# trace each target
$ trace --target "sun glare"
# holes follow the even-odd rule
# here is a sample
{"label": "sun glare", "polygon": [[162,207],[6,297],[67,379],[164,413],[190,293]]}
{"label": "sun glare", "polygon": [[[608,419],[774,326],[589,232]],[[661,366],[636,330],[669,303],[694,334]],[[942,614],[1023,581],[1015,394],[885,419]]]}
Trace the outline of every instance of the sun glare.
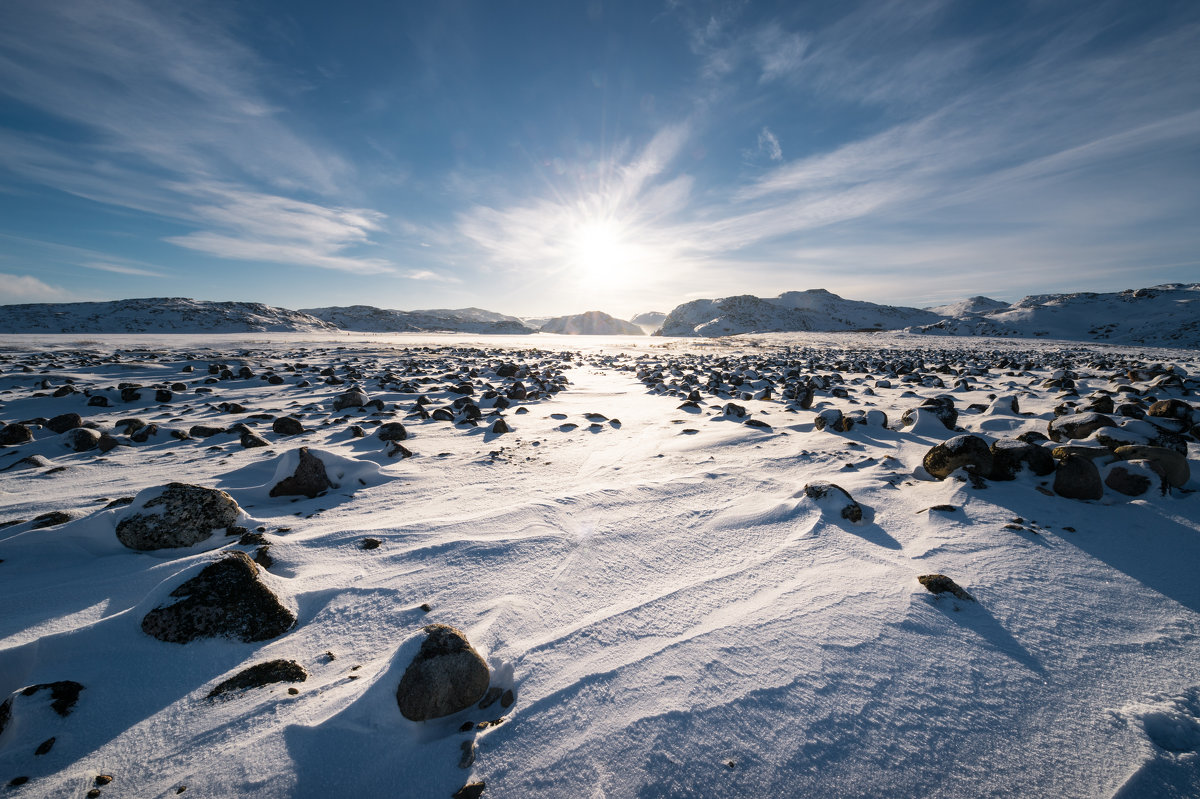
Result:
{"label": "sun glare", "polygon": [[586,286],[620,286],[628,282],[631,276],[633,248],[620,224],[610,220],[592,220],[580,224],[575,230],[570,242],[573,265],[578,271],[580,282]]}

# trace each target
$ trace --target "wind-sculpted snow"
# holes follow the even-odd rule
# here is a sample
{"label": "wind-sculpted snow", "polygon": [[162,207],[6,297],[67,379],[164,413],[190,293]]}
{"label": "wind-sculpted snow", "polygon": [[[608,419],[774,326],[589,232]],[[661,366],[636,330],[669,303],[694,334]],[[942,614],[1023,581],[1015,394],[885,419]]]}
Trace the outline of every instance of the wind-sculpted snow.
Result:
{"label": "wind-sculpted snow", "polygon": [[[1187,350],[902,335],[805,333],[694,340],[539,335],[480,346],[463,337],[293,336],[213,347],[211,336],[87,346],[0,341],[0,653],[0,694],[13,720],[0,734],[0,780],[14,796],[181,796],[468,796],[525,796],[686,797],[1187,796],[1194,792],[1200,723],[1200,479],[1200,356]],[[240,510],[196,543],[138,552],[120,543],[115,528],[171,482],[225,492]],[[221,563],[278,600],[245,619],[211,585]],[[162,609],[184,602],[187,621],[280,622],[266,629],[157,637]],[[445,664],[428,631],[451,629],[478,655]],[[66,717],[53,711],[51,685],[72,685],[75,701]],[[1094,498],[1079,498],[1065,478],[1082,460]],[[98,433],[97,447],[77,451],[62,438],[80,429]],[[411,698],[440,708],[433,714],[402,713]],[[417,661],[427,686],[401,685]]]}

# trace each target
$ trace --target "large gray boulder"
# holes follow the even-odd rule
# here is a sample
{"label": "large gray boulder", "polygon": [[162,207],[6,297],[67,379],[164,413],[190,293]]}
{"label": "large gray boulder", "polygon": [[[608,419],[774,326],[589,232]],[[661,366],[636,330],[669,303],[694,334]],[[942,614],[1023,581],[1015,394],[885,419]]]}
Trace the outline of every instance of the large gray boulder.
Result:
{"label": "large gray boulder", "polygon": [[1098,429],[1117,426],[1113,419],[1103,414],[1094,412],[1085,412],[1065,415],[1052,420],[1048,426],[1048,433],[1051,440],[1055,442],[1060,442],[1087,438]]}
{"label": "large gray boulder", "polygon": [[195,576],[181,584],[169,594],[179,602],[154,608],[142,619],[141,628],[145,633],[165,642],[184,643],[202,638],[226,637],[249,643],[272,639],[287,632],[296,622],[296,617],[259,578],[259,567],[243,552],[235,551],[208,565]]}
{"label": "large gray boulder", "polygon": [[147,490],[138,495],[130,509],[116,527],[117,538],[127,547],[142,551],[192,546],[209,538],[215,529],[224,529],[234,525],[241,515],[241,509],[233,498],[224,491],[183,483],[173,482],[163,487]]}
{"label": "large gray boulder", "polygon": [[297,450],[299,459],[298,465],[292,475],[282,480],[272,487],[269,493],[270,497],[287,496],[305,496],[312,499],[323,491],[333,486],[328,476],[324,463],[317,457],[311,454],[308,447],[302,447]]}
{"label": "large gray boulder", "polygon": [[436,624],[424,627],[425,637],[418,652],[404,673],[397,689],[397,702],[402,715],[411,721],[423,721],[453,714],[472,706],[484,696],[490,681],[489,668],[461,631],[448,625]]}
{"label": "large gray boulder", "polygon": [[1099,500],[1103,495],[1104,485],[1097,467],[1091,459],[1075,454],[1069,454],[1057,464],[1053,486],[1054,493],[1064,497],[1082,500]]}

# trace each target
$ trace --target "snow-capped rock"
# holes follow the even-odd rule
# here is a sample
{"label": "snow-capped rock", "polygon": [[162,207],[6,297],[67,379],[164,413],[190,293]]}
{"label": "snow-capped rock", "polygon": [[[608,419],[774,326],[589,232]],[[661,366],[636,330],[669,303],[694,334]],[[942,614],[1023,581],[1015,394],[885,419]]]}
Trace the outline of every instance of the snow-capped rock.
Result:
{"label": "snow-capped rock", "polygon": [[914,308],[889,306],[861,301],[847,300],[822,288],[813,290],[786,292],[775,298],[761,298],[751,295],[742,295],[712,300],[696,300],[677,307],[664,320],[660,333],[665,336],[711,336],[763,332],[885,330],[916,324],[931,324],[940,320],[936,314]]}
{"label": "snow-capped rock", "polygon": [[599,311],[591,311],[580,314],[552,318],[542,326],[540,332],[577,335],[644,335],[643,329],[635,324],[618,319]]}
{"label": "snow-capped rock", "polygon": [[957,318],[996,312],[1010,307],[1008,303],[983,296],[975,296],[944,305],[929,307],[924,309],[940,316]]}
{"label": "snow-capped rock", "polygon": [[404,311],[387,309],[364,305],[304,309],[303,312],[346,330],[369,332],[461,332],[479,334],[529,334],[536,331],[517,318],[477,308]]}
{"label": "snow-capped rock", "polygon": [[304,313],[250,302],[216,302],[177,298],[141,298],[102,302],[41,303],[0,306],[0,333],[138,333],[311,332],[336,330],[334,326]]}

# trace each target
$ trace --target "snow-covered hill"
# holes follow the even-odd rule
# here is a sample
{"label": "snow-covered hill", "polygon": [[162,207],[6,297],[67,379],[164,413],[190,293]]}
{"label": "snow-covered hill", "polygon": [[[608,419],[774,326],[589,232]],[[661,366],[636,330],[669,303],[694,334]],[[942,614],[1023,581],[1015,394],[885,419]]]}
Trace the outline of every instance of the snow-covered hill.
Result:
{"label": "snow-covered hill", "polygon": [[581,314],[557,317],[550,319],[541,327],[540,332],[576,335],[644,335],[644,330],[638,325],[618,319],[600,311],[590,311]]}
{"label": "snow-covered hill", "polygon": [[406,311],[386,309],[365,305],[303,309],[305,313],[330,323],[342,329],[365,332],[460,332],[478,334],[523,334],[536,332],[515,317],[477,308],[453,309],[439,309]]}
{"label": "snow-covered hill", "polygon": [[1200,283],[1187,284],[1170,284],[1113,293],[1097,293],[1087,292],[1028,296],[1014,304],[986,314],[970,314],[910,328],[910,332],[946,335],[973,335],[999,337],[1041,338],[1194,348],[1200,347]]}
{"label": "snow-covered hill", "polygon": [[861,301],[847,300],[823,289],[786,292],[775,298],[761,298],[750,295],[740,295],[726,298],[697,300],[678,306],[664,320],[660,335],[673,336],[712,336],[764,332],[885,330],[937,322],[940,318],[937,314],[914,308],[890,306]]}
{"label": "snow-covered hill", "polygon": [[993,313],[1010,307],[1008,303],[982,296],[975,296],[953,303],[931,307],[924,309],[940,316],[959,318],[974,315]]}
{"label": "snow-covered hill", "polygon": [[310,332],[336,329],[333,325],[304,313],[250,302],[216,302],[179,298],[140,298],[104,302],[42,303],[0,306],[0,333],[190,333],[213,332]]}
{"label": "snow-covered hill", "polygon": [[643,329],[647,334],[651,334],[656,331],[661,327],[667,316],[665,313],[656,311],[638,313],[629,320]]}

